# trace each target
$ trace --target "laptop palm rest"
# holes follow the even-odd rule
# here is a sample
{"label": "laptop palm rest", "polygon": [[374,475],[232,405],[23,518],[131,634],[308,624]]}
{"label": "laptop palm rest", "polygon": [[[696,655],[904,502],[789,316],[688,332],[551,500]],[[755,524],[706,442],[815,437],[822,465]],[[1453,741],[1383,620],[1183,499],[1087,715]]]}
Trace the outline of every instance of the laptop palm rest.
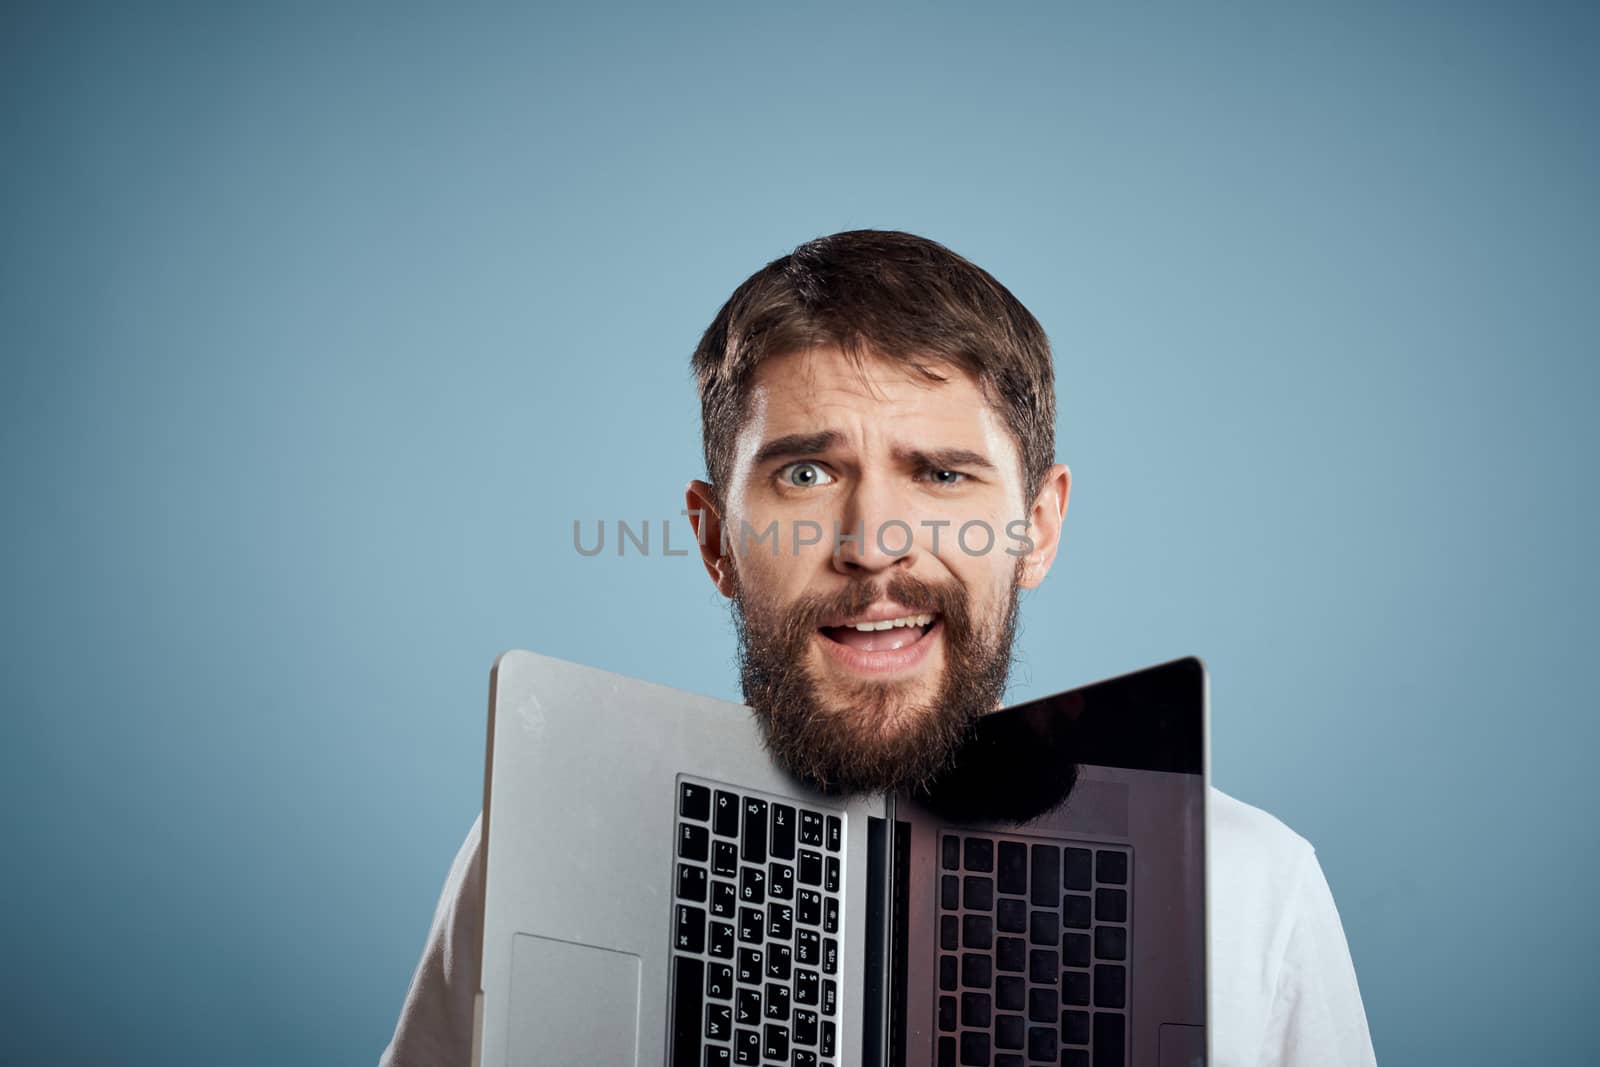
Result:
{"label": "laptop palm rest", "polygon": [[520,933],[513,940],[508,1067],[539,1067],[587,1063],[635,1067],[637,1061],[641,960],[634,954]]}

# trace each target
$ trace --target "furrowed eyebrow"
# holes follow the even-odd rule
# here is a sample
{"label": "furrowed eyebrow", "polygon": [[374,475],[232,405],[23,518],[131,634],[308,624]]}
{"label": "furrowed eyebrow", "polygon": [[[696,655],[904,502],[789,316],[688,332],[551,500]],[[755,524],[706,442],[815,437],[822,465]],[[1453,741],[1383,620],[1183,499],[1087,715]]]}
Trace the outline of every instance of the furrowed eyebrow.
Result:
{"label": "furrowed eyebrow", "polygon": [[904,462],[923,469],[952,470],[960,468],[975,469],[996,473],[997,469],[983,454],[965,449],[939,449],[929,450],[909,449],[897,451],[897,456]]}
{"label": "furrowed eyebrow", "polygon": [[751,463],[759,468],[776,459],[819,454],[841,441],[841,435],[835,431],[829,430],[811,434],[794,434],[774,439],[761,446]]}

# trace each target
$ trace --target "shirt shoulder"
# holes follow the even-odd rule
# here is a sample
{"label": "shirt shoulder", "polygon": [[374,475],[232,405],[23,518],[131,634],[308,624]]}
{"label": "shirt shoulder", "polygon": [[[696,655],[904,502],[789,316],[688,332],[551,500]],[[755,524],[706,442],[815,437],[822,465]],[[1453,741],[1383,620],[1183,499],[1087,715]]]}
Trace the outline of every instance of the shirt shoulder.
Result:
{"label": "shirt shoulder", "polygon": [[474,819],[446,875],[420,959],[410,983],[393,1036],[380,1057],[380,1067],[468,1065],[470,1059],[475,996],[480,982],[484,895],[482,852],[482,812]]}
{"label": "shirt shoulder", "polygon": [[1213,1049],[1218,1067],[1367,1067],[1375,1062],[1365,1015],[1343,929],[1328,885],[1312,844],[1271,814],[1212,787],[1208,797],[1208,861]]}

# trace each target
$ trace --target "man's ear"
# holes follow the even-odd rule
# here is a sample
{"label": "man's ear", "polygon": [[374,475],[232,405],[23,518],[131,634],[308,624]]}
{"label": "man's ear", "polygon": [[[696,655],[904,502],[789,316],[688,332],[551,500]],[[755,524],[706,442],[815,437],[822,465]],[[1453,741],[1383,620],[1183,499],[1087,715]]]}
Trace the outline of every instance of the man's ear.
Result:
{"label": "man's ear", "polygon": [[1071,471],[1065,464],[1055,464],[1047,473],[1029,511],[1029,536],[1033,547],[1023,558],[1023,569],[1019,584],[1023,588],[1033,589],[1041,583],[1052,565],[1060,544],[1061,534],[1071,486]]}
{"label": "man's ear", "polygon": [[694,479],[688,485],[686,491],[686,510],[695,534],[703,564],[718,590],[726,597],[733,598],[735,591],[732,556],[723,554],[722,520],[716,491],[709,483]]}

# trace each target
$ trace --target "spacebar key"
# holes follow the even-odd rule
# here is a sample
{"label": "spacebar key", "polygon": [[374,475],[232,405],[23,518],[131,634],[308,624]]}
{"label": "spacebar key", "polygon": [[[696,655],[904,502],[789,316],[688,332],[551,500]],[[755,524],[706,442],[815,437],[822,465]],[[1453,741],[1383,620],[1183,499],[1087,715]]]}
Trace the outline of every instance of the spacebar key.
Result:
{"label": "spacebar key", "polygon": [[701,960],[674,956],[674,1016],[669,1067],[700,1067],[701,1034],[704,981],[704,964]]}

